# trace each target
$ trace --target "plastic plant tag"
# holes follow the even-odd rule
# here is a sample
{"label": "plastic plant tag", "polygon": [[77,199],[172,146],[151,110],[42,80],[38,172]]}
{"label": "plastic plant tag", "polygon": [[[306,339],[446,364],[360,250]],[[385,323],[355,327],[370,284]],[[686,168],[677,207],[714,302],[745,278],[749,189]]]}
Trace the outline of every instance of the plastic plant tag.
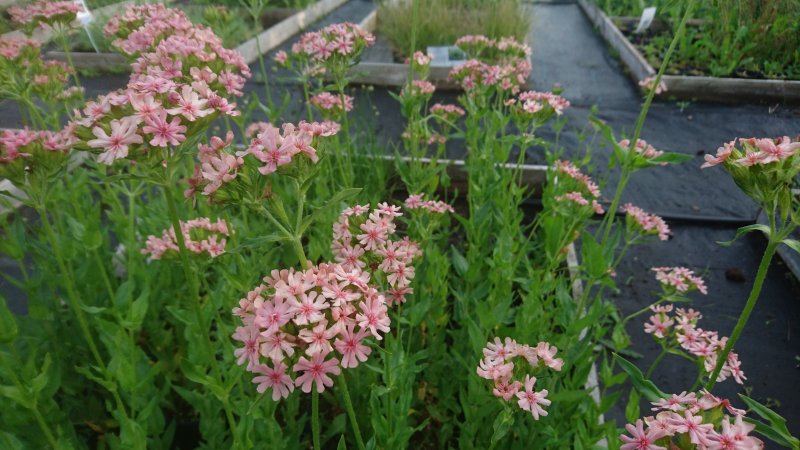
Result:
{"label": "plastic plant tag", "polygon": [[80,12],[78,12],[76,16],[78,21],[85,27],[93,21],[94,17],[88,7],[83,0],[74,0],[74,4],[75,3],[79,5],[84,9]]}
{"label": "plastic plant tag", "polygon": [[455,46],[427,46],[427,53],[432,57],[431,67],[452,67],[465,61],[466,56],[462,50]]}
{"label": "plastic plant tag", "polygon": [[638,24],[633,33],[637,34],[641,33],[649,28],[654,20],[657,8],[655,7],[646,7],[643,11]]}

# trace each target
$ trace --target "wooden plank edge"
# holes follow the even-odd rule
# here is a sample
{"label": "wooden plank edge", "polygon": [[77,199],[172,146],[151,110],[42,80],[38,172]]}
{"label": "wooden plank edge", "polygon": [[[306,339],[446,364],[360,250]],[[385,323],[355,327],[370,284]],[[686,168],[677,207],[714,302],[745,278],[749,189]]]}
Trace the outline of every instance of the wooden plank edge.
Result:
{"label": "wooden plank edge", "polygon": [[237,46],[236,50],[240,52],[244,57],[248,64],[253,62],[258,59],[259,55],[258,51],[259,43],[263,55],[267,53],[282,44],[290,38],[321,18],[325,15],[347,2],[349,0],[322,0],[298,12],[266,30],[257,36]]}
{"label": "wooden plank edge", "polygon": [[[584,293],[582,280],[580,279],[578,258],[574,243],[568,245],[567,258],[567,263],[570,276],[572,280],[572,294],[573,298],[577,303]],[[585,388],[590,394],[595,403],[599,406],[601,402],[599,381],[597,373],[597,368],[594,362],[587,377]],[[606,438],[602,438],[596,445],[601,448],[608,448],[608,442]],[[587,333],[587,328],[583,328],[579,335],[579,339],[583,339]],[[600,414],[597,422],[602,425],[605,421],[604,414]]]}
{"label": "wooden plank edge", "polygon": [[622,33],[607,15],[589,0],[578,0],[578,4],[609,45],[619,53],[620,58],[631,73],[637,82],[657,74],[657,72],[635,48]]}

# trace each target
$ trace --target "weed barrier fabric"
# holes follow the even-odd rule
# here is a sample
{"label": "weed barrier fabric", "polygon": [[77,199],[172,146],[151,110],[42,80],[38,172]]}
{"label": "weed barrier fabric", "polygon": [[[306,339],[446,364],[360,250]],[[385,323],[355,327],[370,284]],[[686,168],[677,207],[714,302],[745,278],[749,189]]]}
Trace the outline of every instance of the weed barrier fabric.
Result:
{"label": "weed barrier fabric", "polygon": [[[651,268],[661,266],[686,266],[705,279],[709,294],[691,293],[692,304],[675,304],[676,307],[691,307],[704,314],[697,326],[706,330],[716,330],[722,336],[729,336],[748,297],[766,241],[760,233],[750,233],[727,248],[715,242],[731,240],[735,234],[736,226],[703,226],[669,223],[673,233],[669,241],[637,246],[624,258],[617,271],[620,292],[612,296],[624,317],[653,303],[659,287]],[[757,305],[735,348],[747,378],[743,387],[731,379],[718,383],[714,389],[715,394],[733,400],[736,406],[744,407],[737,394],[751,389],[750,396],[765,404],[780,398],[780,405],[773,405],[778,413],[785,417],[792,435],[800,435],[800,391],[797,387],[800,372],[800,284],[777,255],[773,260]],[[652,380],[663,392],[678,393],[691,388],[697,373],[694,364],[678,356],[667,355],[654,373]],[[643,326],[651,314],[645,313],[631,320],[626,327],[632,339],[632,350],[644,355],[634,363],[644,372],[660,353],[660,347],[652,336],[644,333]],[[625,401],[621,401],[611,415],[620,423],[624,423]],[[642,401],[641,415],[649,414],[651,405]]]}

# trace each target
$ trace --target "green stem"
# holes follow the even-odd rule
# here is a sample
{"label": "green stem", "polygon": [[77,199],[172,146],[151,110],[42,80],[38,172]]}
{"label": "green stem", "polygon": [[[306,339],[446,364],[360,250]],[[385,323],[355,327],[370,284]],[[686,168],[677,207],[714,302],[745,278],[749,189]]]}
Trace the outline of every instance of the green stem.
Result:
{"label": "green stem", "polygon": [[655,89],[660,83],[664,73],[669,64],[673,52],[685,31],[687,23],[694,8],[696,0],[689,0],[685,13],[665,55],[654,82],[654,88],[649,91],[644,104],[637,119],[634,135],[630,141],[629,151],[626,154],[625,161],[621,161],[622,173],[613,201],[607,212],[607,220],[602,242],[606,242],[613,226],[613,219],[616,213],[623,190],[629,179],[632,172],[630,168],[630,163],[636,154],[634,150],[641,134],[646,117],[655,95]]}
{"label": "green stem", "polygon": [[359,450],[365,450],[365,445],[360,430],[349,392],[348,386],[343,371],[339,376],[339,381],[347,412]]}
{"label": "green stem", "polygon": [[48,423],[44,419],[39,410],[35,401],[32,407],[32,411],[36,419],[39,426],[45,435],[48,442],[52,448],[59,448],[58,443],[53,434]]}
{"label": "green stem", "polygon": [[75,315],[82,333],[87,343],[97,365],[104,368],[105,366],[97,346],[90,330],[87,319],[83,310],[80,305],[80,301],[74,286],[74,281],[61,254],[61,250],[46,211],[40,205],[37,209],[42,221],[43,227],[46,235],[50,243],[53,253],[62,276],[63,283],[67,293],[67,299],[70,307]]}
{"label": "green stem", "polygon": [[651,365],[646,372],[645,377],[649,379],[655,369],[667,353],[667,348],[662,345],[662,350],[658,356]]}
{"label": "green stem", "polygon": [[319,409],[319,394],[316,388],[312,388],[312,420],[311,424],[312,428],[312,434],[313,446],[314,450],[321,450],[320,439]]}
{"label": "green stem", "polygon": [[[178,216],[172,180],[167,175],[167,181],[162,185],[166,198],[169,213],[179,250],[179,254],[185,275],[189,282],[192,295],[193,309],[200,333],[205,337],[199,340],[205,346],[205,353],[211,364],[212,374],[218,385],[224,386],[216,356],[206,322],[203,316],[200,303],[199,282],[197,276],[190,263]],[[234,447],[238,448],[238,438],[236,422],[227,398],[220,398],[234,441]]]}
{"label": "green stem", "polygon": [[774,242],[770,240],[760,262],[754,284],[743,311],[740,315],[733,332],[729,338],[721,354],[718,354],[715,368],[705,387],[706,390],[711,391],[715,385],[720,372],[730,353],[735,344],[738,340],[756,304],[768,271],[769,265],[780,242]]}
{"label": "green stem", "polygon": [[57,39],[61,45],[64,51],[67,61],[68,65],[71,69],[76,87],[81,87],[77,71],[75,68],[68,41],[67,36],[66,30],[62,29],[56,33]]}
{"label": "green stem", "polygon": [[115,297],[115,291],[112,286],[111,282],[101,258],[99,253],[95,248],[92,252],[94,259],[102,278],[107,291],[109,297],[109,301],[113,301]]}

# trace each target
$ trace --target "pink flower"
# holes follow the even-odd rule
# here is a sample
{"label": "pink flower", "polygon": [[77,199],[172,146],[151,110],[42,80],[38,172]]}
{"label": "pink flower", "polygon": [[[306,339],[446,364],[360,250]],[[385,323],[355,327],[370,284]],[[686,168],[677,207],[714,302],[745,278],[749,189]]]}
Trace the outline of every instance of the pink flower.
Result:
{"label": "pink flower", "polygon": [[296,324],[301,325],[318,322],[324,318],[324,315],[320,312],[329,307],[328,306],[324,298],[313,291],[300,294],[300,300],[293,299],[292,304],[293,310],[296,315],[293,320]]}
{"label": "pink flower", "polygon": [[387,308],[385,302],[384,297],[379,295],[368,299],[361,304],[361,313],[357,314],[356,319],[362,329],[369,329],[372,335],[378,340],[382,340],[382,336],[377,331],[384,333],[389,332],[390,319],[387,313]]}
{"label": "pink flower", "polygon": [[267,365],[261,364],[254,367],[255,373],[262,373],[262,376],[257,376],[252,379],[253,383],[258,384],[257,389],[258,393],[264,393],[267,388],[272,388],[273,392],[272,397],[273,401],[277,401],[283,398],[287,398],[291,392],[293,392],[295,386],[291,378],[286,372],[287,366],[281,362],[272,360],[272,362],[275,367],[271,368]]}
{"label": "pink flower", "polygon": [[707,436],[709,432],[713,431],[713,424],[704,424],[702,416],[694,416],[690,410],[683,411],[683,416],[677,415],[672,418],[671,423],[675,432],[681,434],[688,433],[692,443],[699,446],[703,446],[707,445]]}
{"label": "pink flower", "polygon": [[167,147],[168,145],[177,146],[187,138],[182,133],[186,133],[187,127],[180,125],[181,121],[180,117],[173,117],[171,122],[167,122],[167,112],[162,109],[156,113],[145,116],[144,120],[146,125],[142,130],[144,133],[153,134],[153,138],[149,142],[152,146]]}
{"label": "pink flower", "polygon": [[654,444],[657,440],[665,436],[664,432],[656,428],[649,428],[646,433],[641,419],[636,421],[636,425],[626,424],[626,428],[631,437],[622,434],[620,437],[624,443],[619,450],[666,450],[666,448]]}
{"label": "pink flower", "polygon": [[563,359],[557,358],[553,358],[558,350],[555,346],[551,346],[548,342],[539,342],[536,348],[537,355],[541,358],[545,365],[557,371],[560,371],[564,363]]}
{"label": "pink flower", "polygon": [[342,367],[347,368],[354,368],[358,366],[359,362],[365,362],[372,350],[367,346],[361,343],[367,333],[363,328],[357,333],[354,332],[354,327],[351,323],[342,334],[342,337],[334,342],[335,349],[342,355]]}
{"label": "pink flower", "polygon": [[650,323],[646,323],[644,326],[645,333],[649,334],[653,334],[655,337],[663,339],[668,333],[668,328],[674,324],[673,320],[661,314],[657,314],[650,317]]}
{"label": "pink flower", "polygon": [[668,399],[662,399],[656,402],[651,402],[654,406],[653,411],[662,410],[681,411],[692,405],[696,404],[697,399],[695,394],[684,391],[679,394],[674,394]]}
{"label": "pink flower", "polygon": [[492,392],[497,397],[502,398],[506,401],[510,401],[519,391],[523,384],[518,381],[514,380],[508,379],[499,379],[495,381],[495,386]]}
{"label": "pink flower", "polygon": [[304,328],[299,331],[298,336],[300,339],[308,344],[308,347],[305,352],[310,356],[320,353],[327,354],[333,350],[330,340],[336,335],[336,330],[327,326],[327,321],[322,320],[312,329]]}
{"label": "pink flower", "polygon": [[87,145],[93,148],[101,148],[105,151],[99,155],[98,160],[102,164],[110,165],[117,159],[125,158],[128,154],[128,146],[134,144],[141,144],[143,141],[141,136],[137,132],[140,118],[133,116],[129,116],[118,120],[113,120],[110,122],[111,130],[111,135],[106,134],[105,130],[98,126],[94,127],[92,131],[96,138],[87,142]]}
{"label": "pink flower", "polygon": [[243,343],[244,347],[235,350],[234,355],[238,358],[236,363],[240,365],[247,361],[249,366],[257,364],[260,347],[260,334],[257,328],[250,326],[246,326],[244,327],[237,327],[237,328],[232,338]]}
{"label": "pink flower", "polygon": [[304,372],[295,381],[295,385],[300,387],[303,392],[307,393],[311,392],[312,387],[312,383],[316,383],[317,392],[322,393],[325,389],[325,387],[329,387],[333,385],[333,381],[327,374],[332,374],[337,375],[342,372],[338,365],[339,361],[335,358],[324,360],[328,353],[321,352],[312,356],[310,361],[304,357],[300,357],[299,361],[291,368],[295,372]]}
{"label": "pink flower", "polygon": [[181,115],[191,122],[195,121],[198,118],[204,117],[212,113],[212,111],[205,108],[207,101],[206,99],[200,99],[197,93],[193,90],[191,86],[184,85],[181,92],[181,94],[176,100],[179,106],[167,110],[168,113],[172,115]]}
{"label": "pink flower", "polygon": [[538,420],[540,416],[546,416],[549,414],[540,405],[547,406],[551,404],[550,400],[546,399],[548,392],[547,390],[535,391],[533,388],[537,378],[526,375],[523,392],[518,392],[515,394],[519,400],[518,401],[518,406],[523,410],[531,412],[531,413],[535,420]]}
{"label": "pink flower", "polygon": [[724,144],[724,146],[717,149],[717,152],[715,156],[709,155],[704,155],[705,163],[701,165],[701,168],[705,168],[714,166],[720,164],[724,162],[730,157],[732,153],[735,149],[736,140],[732,141]]}

